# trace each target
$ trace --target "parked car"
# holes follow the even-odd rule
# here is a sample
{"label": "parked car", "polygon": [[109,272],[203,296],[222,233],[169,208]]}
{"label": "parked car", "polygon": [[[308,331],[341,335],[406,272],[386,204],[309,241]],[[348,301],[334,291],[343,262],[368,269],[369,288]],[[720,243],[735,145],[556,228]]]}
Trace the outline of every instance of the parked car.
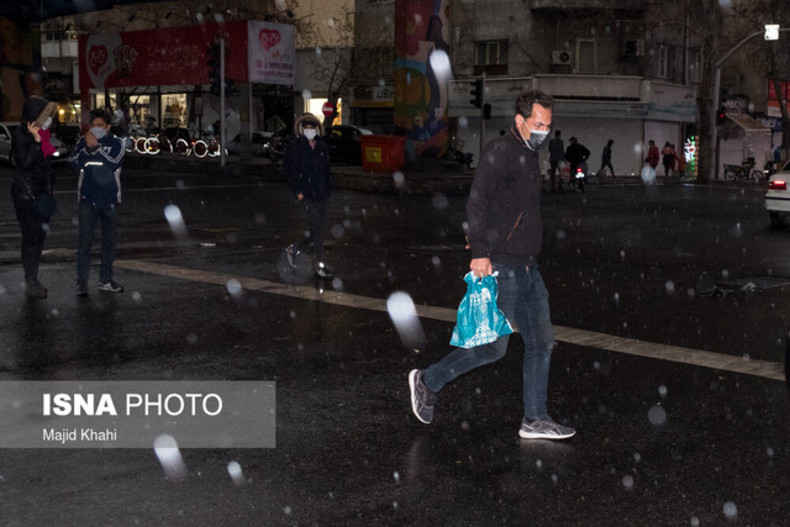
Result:
{"label": "parked car", "polygon": [[329,126],[323,138],[328,144],[330,156],[330,160],[334,163],[339,163],[356,165],[360,165],[362,160],[362,154],[361,137],[364,135],[372,135],[373,131],[351,125]]}
{"label": "parked car", "polygon": [[[253,131],[251,139],[252,139],[252,155],[256,157],[266,156],[267,146],[272,136],[272,132],[258,131]],[[241,153],[241,138],[239,133],[227,144],[227,151],[229,155],[237,155]]]}
{"label": "parked car", "polygon": [[295,139],[293,128],[285,126],[279,129],[271,134],[267,139],[263,146],[263,155],[276,163],[283,158],[286,149],[288,144]]}
{"label": "parked car", "polygon": [[13,131],[18,125],[18,123],[0,123],[0,159],[4,163],[13,163],[11,156],[11,143]]}
{"label": "parked car", "polygon": [[[0,122],[0,160],[5,163],[15,165],[15,161],[12,155],[11,144],[13,132],[19,125],[19,123],[13,122]],[[51,159],[54,162],[66,160],[68,153],[68,148],[64,144],[55,134],[51,132],[50,139],[50,143],[55,149]]]}
{"label": "parked car", "polygon": [[790,182],[790,161],[779,171],[770,176],[768,184],[768,189],[765,196],[765,206],[769,216],[770,222],[772,227],[783,225],[790,214],[790,191],[788,191],[788,185]]}

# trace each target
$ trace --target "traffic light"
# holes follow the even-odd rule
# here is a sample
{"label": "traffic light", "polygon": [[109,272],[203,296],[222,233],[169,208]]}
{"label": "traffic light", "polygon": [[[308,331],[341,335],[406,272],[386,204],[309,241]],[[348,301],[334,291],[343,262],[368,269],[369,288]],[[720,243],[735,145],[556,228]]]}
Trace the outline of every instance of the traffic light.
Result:
{"label": "traffic light", "polygon": [[238,91],[235,86],[235,82],[233,79],[229,78],[226,75],[225,84],[225,96],[228,97],[237,93]]}
{"label": "traffic light", "polygon": [[210,92],[215,95],[220,95],[220,45],[217,43],[212,43],[207,50],[208,58],[207,62],[209,83],[210,85]]}
{"label": "traffic light", "polygon": [[472,84],[472,88],[470,93],[472,97],[469,102],[476,108],[481,108],[483,104],[483,83],[482,79],[477,79]]}
{"label": "traffic light", "polygon": [[726,109],[724,105],[721,105],[717,113],[716,118],[716,123],[719,127],[720,126],[724,124],[726,120]]}

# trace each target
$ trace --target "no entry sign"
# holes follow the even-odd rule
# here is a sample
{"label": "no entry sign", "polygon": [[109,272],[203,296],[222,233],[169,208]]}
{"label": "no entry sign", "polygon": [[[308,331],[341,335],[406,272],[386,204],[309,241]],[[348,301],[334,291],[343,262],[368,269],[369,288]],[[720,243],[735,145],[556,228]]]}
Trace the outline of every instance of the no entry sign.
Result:
{"label": "no entry sign", "polygon": [[328,101],[323,104],[322,108],[322,112],[324,116],[330,117],[332,115],[333,111],[333,105],[329,102]]}

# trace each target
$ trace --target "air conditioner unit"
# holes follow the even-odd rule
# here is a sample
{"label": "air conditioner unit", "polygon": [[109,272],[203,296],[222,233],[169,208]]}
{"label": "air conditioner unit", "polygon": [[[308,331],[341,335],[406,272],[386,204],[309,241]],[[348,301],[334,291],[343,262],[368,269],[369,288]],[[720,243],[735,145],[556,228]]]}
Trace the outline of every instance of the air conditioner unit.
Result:
{"label": "air conditioner unit", "polygon": [[569,51],[563,50],[552,50],[552,65],[571,65],[572,57]]}
{"label": "air conditioner unit", "polygon": [[645,55],[644,42],[642,39],[632,39],[624,41],[623,54],[626,57],[641,57]]}

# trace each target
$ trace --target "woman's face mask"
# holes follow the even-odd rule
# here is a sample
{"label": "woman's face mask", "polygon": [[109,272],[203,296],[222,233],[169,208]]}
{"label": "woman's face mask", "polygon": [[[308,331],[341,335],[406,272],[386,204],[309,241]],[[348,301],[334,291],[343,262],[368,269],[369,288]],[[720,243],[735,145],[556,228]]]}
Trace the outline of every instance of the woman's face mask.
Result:
{"label": "woman's face mask", "polygon": [[51,126],[52,122],[52,118],[50,117],[48,117],[41,126],[42,131],[43,130],[46,130]]}
{"label": "woman's face mask", "polygon": [[94,136],[97,140],[99,140],[105,137],[107,133],[107,131],[104,127],[95,126],[90,128],[90,131]]}
{"label": "woman's face mask", "polygon": [[315,129],[309,129],[309,128],[303,130],[303,135],[310,141],[314,140],[316,136],[317,132]]}

